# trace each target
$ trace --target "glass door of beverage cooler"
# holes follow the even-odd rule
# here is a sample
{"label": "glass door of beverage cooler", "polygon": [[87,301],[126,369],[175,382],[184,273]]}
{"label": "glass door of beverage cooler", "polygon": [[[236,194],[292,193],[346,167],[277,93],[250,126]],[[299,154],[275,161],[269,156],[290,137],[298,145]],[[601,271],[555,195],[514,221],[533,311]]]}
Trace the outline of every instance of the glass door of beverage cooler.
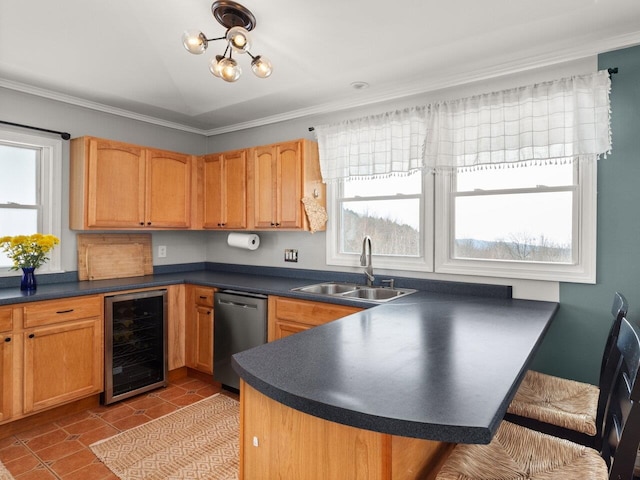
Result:
{"label": "glass door of beverage cooler", "polygon": [[167,301],[166,290],[160,290],[118,295],[105,297],[105,390],[102,396],[103,403],[108,404],[163,386],[167,386],[167,330],[166,307]]}

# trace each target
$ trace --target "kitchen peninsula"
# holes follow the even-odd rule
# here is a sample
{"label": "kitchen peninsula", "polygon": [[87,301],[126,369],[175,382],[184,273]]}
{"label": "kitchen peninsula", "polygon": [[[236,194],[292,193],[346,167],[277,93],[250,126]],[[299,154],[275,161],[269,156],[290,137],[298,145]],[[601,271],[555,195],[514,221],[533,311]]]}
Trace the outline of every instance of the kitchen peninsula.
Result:
{"label": "kitchen peninsula", "polygon": [[[511,299],[511,287],[403,278],[395,278],[396,287],[418,290],[414,293],[381,305],[355,298],[330,297],[302,292],[296,289],[319,281],[362,282],[361,275],[345,273],[206,263],[201,265],[174,266],[171,270],[156,268],[153,275],[103,280],[42,283],[35,295],[23,296],[17,287],[0,288],[0,307],[10,311],[41,301],[67,302],[115,292],[177,286],[183,284],[250,292],[319,304],[327,302],[364,309],[359,312],[236,355],[235,367],[243,380],[241,400],[242,454],[241,472],[245,479],[262,478],[267,470],[272,478],[326,478],[401,479],[420,478],[458,442],[489,443],[558,307],[557,303]],[[170,331],[179,328],[183,313],[169,319]],[[186,339],[183,331],[176,338]]]}
{"label": "kitchen peninsula", "polygon": [[441,294],[422,294],[402,303],[378,306],[296,335],[234,355],[234,366],[243,380],[241,391],[241,479],[260,478],[260,472],[270,471],[270,478],[293,479],[345,478],[380,479],[427,478],[455,443],[489,443],[557,309],[555,303]]}

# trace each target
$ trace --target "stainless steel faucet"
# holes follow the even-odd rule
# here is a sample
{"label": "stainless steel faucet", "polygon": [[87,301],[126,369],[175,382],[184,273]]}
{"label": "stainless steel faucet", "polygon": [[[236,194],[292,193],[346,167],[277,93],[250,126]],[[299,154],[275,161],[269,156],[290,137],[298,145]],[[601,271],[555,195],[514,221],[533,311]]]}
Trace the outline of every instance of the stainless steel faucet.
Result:
{"label": "stainless steel faucet", "polygon": [[360,257],[361,266],[366,267],[364,271],[367,278],[367,285],[372,286],[375,278],[373,274],[372,257],[372,242],[370,236],[366,235],[363,240],[361,256]]}

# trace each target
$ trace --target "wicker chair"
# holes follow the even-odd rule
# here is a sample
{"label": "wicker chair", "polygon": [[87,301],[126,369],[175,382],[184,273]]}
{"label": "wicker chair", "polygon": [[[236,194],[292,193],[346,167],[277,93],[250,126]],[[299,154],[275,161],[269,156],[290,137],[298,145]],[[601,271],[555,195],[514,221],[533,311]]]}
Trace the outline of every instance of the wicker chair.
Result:
{"label": "wicker chair", "polygon": [[626,316],[628,309],[628,303],[622,294],[616,292],[611,311],[614,318],[605,347],[601,363],[599,387],[589,384],[544,374],[531,370],[527,372],[505,416],[505,420],[525,427],[588,446],[599,450],[605,409],[618,356],[609,357],[615,346],[622,318]]}
{"label": "wicker chair", "polygon": [[603,448],[601,454],[597,450],[503,421],[490,445],[475,445],[461,444],[456,447],[437,474],[436,480],[485,480],[492,479],[511,480],[536,479],[553,480],[604,480],[609,479],[632,480],[636,455],[640,442],[640,327],[623,317],[616,345],[611,349],[619,352],[621,360],[616,366],[610,403],[606,409],[602,440]]}

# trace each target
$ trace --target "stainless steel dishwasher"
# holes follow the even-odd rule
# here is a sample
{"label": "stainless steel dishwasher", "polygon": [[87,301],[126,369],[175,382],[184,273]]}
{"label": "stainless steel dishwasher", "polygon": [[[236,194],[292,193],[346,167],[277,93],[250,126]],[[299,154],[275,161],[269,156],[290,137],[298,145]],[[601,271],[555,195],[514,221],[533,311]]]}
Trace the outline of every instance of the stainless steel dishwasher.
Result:
{"label": "stainless steel dishwasher", "polygon": [[267,340],[267,297],[264,295],[226,290],[215,294],[214,311],[214,379],[229,387],[239,389],[239,378],[231,366],[231,355],[264,344]]}

